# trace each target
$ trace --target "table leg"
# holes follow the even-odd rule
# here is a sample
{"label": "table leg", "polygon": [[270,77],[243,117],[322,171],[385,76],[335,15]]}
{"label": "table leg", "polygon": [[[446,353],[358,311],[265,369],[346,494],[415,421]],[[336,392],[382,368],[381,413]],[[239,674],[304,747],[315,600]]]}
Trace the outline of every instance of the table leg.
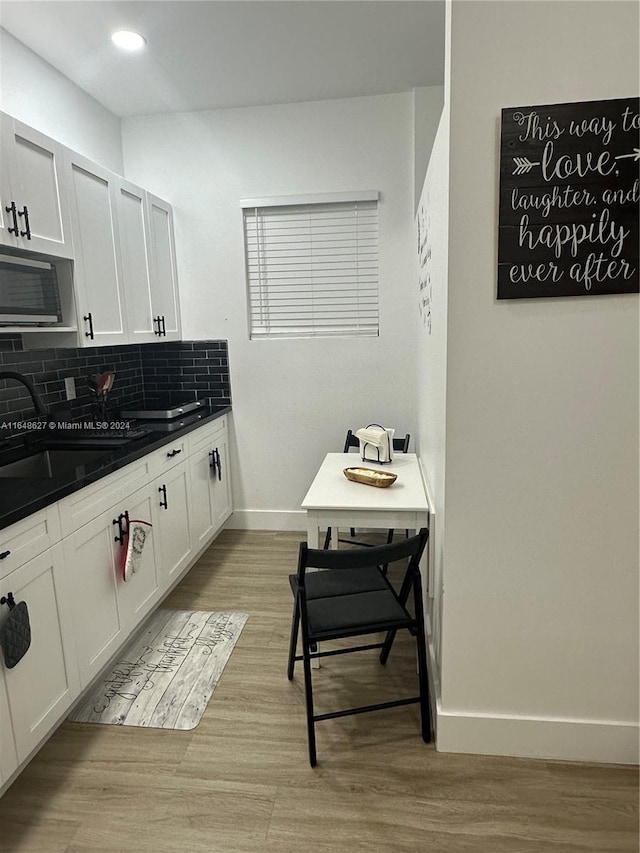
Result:
{"label": "table leg", "polygon": [[310,513],[307,513],[307,543],[309,548],[318,549],[319,545],[319,531],[317,519],[311,516]]}
{"label": "table leg", "polygon": [[[319,547],[319,533],[318,518],[313,514],[307,511],[307,543],[309,548],[318,549]],[[316,658],[311,660],[311,667],[315,669],[320,668],[320,660]],[[312,647],[312,651],[316,651],[318,649]]]}

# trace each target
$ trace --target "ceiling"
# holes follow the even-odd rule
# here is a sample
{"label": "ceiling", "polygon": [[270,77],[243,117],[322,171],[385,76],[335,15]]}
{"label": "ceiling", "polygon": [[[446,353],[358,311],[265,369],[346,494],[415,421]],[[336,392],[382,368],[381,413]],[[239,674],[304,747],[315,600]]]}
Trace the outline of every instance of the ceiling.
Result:
{"label": "ceiling", "polygon": [[[210,109],[328,99],[408,91],[415,86],[442,85],[444,56],[444,0],[225,0],[116,0],[0,0],[0,25],[118,116]],[[146,50],[137,54],[121,53],[109,40],[115,29],[135,29],[147,38]]]}

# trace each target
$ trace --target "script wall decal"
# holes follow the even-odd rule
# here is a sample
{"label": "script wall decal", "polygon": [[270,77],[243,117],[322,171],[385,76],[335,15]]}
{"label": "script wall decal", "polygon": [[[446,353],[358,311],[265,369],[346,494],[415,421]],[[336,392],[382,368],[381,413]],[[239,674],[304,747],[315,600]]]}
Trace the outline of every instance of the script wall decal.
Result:
{"label": "script wall decal", "polygon": [[640,98],[621,99],[503,109],[501,136],[497,299],[608,294],[640,291],[639,239]]}

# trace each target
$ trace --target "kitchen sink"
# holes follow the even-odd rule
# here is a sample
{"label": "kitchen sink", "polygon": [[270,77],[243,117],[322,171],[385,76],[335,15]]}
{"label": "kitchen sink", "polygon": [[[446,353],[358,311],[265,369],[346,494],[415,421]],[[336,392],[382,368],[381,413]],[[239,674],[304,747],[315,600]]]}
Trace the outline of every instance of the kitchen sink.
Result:
{"label": "kitchen sink", "polygon": [[48,449],[10,463],[0,466],[0,478],[18,478],[49,479],[75,471],[78,478],[85,475],[85,466],[91,464],[96,460],[105,456],[105,450],[86,450]]}

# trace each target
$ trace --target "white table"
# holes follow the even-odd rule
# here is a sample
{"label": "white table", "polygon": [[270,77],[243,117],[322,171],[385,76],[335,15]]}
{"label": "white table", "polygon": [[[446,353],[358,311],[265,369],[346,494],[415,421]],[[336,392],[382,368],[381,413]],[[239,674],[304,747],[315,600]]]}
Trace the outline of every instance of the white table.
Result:
{"label": "white table", "polygon": [[[310,548],[319,548],[319,530],[333,527],[331,541],[333,548],[338,547],[337,528],[390,528],[416,531],[423,527],[429,527],[431,507],[416,454],[396,454],[391,463],[383,465],[368,461],[362,462],[358,453],[329,453],[325,458],[302,503],[307,519],[307,540]],[[343,472],[343,468],[359,466],[397,474],[397,479],[390,487],[380,488],[347,480]]]}
{"label": "white table", "polygon": [[[320,529],[332,528],[331,547],[338,548],[338,528],[378,528],[417,531],[424,527],[434,530],[434,509],[416,454],[395,454],[391,463],[381,465],[370,461],[362,462],[360,455],[355,453],[329,453],[325,458],[301,505],[306,512],[307,524],[307,541],[310,548],[319,548]],[[347,480],[343,472],[346,467],[365,467],[397,474],[397,480],[388,488],[380,488]],[[421,571],[426,594],[430,596],[433,585],[431,575],[434,564],[434,537],[430,534],[428,546],[421,562]],[[321,664],[316,657],[312,665],[317,669]]]}

